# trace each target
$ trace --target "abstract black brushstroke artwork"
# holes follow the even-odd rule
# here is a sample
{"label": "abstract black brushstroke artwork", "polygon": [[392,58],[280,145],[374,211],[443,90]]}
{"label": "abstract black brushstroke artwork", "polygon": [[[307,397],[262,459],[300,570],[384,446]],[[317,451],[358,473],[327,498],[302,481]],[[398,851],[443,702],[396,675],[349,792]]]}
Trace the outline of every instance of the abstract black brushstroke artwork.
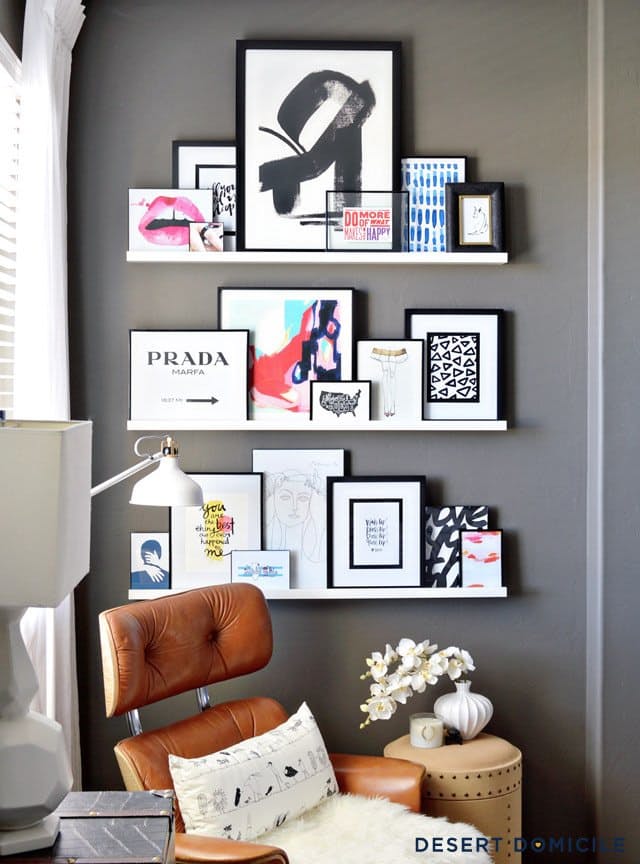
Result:
{"label": "abstract black brushstroke artwork", "polygon": [[438,333],[427,333],[427,400],[431,402],[479,402],[480,360],[480,333]]}
{"label": "abstract black brushstroke artwork", "polygon": [[488,506],[463,506],[425,507],[426,520],[425,533],[426,559],[425,582],[426,587],[461,587],[460,548],[460,531],[473,530],[482,531],[488,529]]}
{"label": "abstract black brushstroke artwork", "polygon": [[327,190],[393,189],[397,162],[398,101],[400,42],[281,42],[242,40],[237,43],[237,127],[239,204],[238,217],[238,248],[243,249],[324,249],[325,197]]}

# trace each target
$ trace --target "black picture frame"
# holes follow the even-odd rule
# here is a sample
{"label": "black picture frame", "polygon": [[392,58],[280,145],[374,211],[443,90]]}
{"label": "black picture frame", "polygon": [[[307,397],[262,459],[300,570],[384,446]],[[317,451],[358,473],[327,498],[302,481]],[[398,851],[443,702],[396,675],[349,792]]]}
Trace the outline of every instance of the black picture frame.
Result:
{"label": "black picture frame", "polygon": [[477,183],[451,183],[445,185],[446,206],[447,252],[505,252],[504,205],[504,182],[479,182]]}
{"label": "black picture frame", "polygon": [[[401,42],[388,41],[237,40],[236,47],[236,139],[238,151],[238,198],[237,249],[249,251],[319,251],[325,248],[325,192],[332,189],[399,189],[400,171],[399,155]],[[337,104],[332,119],[320,134],[316,127],[305,142],[306,123],[332,98]]]}
{"label": "black picture frame", "polygon": [[503,309],[431,309],[405,309],[405,335],[409,338],[419,338],[425,341],[424,359],[423,420],[499,421],[504,419],[504,395],[503,354],[505,313]]}
{"label": "black picture frame", "polygon": [[393,588],[422,587],[425,576],[425,521],[426,479],[421,476],[407,475],[403,476],[355,476],[327,478],[327,583],[330,588]]}

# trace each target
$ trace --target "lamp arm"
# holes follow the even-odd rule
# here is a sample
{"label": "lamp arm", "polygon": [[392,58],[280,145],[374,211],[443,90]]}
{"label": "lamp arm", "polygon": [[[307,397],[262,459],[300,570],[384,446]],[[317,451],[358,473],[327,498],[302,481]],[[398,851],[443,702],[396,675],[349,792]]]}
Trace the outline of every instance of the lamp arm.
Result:
{"label": "lamp arm", "polygon": [[162,457],[163,453],[159,452],[155,454],[149,454],[142,462],[138,463],[107,480],[91,488],[91,497],[95,496],[139,472],[155,463]]}

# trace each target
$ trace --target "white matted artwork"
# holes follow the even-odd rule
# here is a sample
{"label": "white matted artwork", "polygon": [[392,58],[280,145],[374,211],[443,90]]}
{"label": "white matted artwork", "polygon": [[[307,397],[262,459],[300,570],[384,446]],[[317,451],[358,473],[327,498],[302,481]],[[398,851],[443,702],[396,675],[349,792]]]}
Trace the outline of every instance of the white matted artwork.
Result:
{"label": "white matted artwork", "polygon": [[168,532],[131,532],[131,553],[130,590],[145,589],[170,589],[170,545]]}
{"label": "white matted artwork", "polygon": [[371,420],[370,399],[371,381],[357,381],[325,382],[311,381],[311,402],[310,419],[314,422],[333,423],[338,426],[350,421],[367,421]]}
{"label": "white matted artwork", "polygon": [[231,582],[249,582],[264,590],[287,590],[290,586],[290,552],[286,550],[233,550]]}
{"label": "white matted artwork", "polygon": [[213,221],[213,202],[211,190],[145,189],[129,189],[129,251],[170,251],[189,250],[190,222],[208,223]]}
{"label": "white matted artwork", "polygon": [[344,475],[344,450],[269,450],[255,449],[253,453],[253,471],[263,472],[265,491],[264,507],[265,521],[264,547],[268,549],[288,549],[291,553],[291,588],[326,588],[327,477]]}
{"label": "white matted artwork", "polygon": [[130,330],[130,420],[246,420],[248,409],[248,345],[249,335],[247,330]]}
{"label": "white matted artwork", "polygon": [[231,582],[231,554],[235,549],[258,550],[262,548],[262,475],[258,473],[189,474],[202,488],[204,502],[201,507],[176,507],[171,509],[171,555],[172,587],[177,591]]}
{"label": "white matted artwork", "polygon": [[462,586],[472,588],[498,588],[502,586],[502,531],[498,530],[491,531],[461,531],[460,536]]}
{"label": "white matted artwork", "polygon": [[395,422],[422,420],[423,389],[424,345],[423,340],[403,339],[366,339],[357,341],[356,352],[357,373],[359,379],[369,379],[372,385],[371,400],[371,419]]}

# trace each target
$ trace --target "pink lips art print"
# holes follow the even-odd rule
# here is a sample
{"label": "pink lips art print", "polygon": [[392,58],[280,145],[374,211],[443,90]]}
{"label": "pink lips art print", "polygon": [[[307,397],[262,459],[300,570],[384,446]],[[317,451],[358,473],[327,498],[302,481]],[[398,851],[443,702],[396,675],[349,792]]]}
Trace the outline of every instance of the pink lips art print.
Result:
{"label": "pink lips art print", "polygon": [[129,189],[129,247],[130,251],[154,249],[158,251],[164,247],[168,251],[178,249],[189,249],[189,227],[191,222],[207,222],[213,219],[213,198],[211,190]]}

